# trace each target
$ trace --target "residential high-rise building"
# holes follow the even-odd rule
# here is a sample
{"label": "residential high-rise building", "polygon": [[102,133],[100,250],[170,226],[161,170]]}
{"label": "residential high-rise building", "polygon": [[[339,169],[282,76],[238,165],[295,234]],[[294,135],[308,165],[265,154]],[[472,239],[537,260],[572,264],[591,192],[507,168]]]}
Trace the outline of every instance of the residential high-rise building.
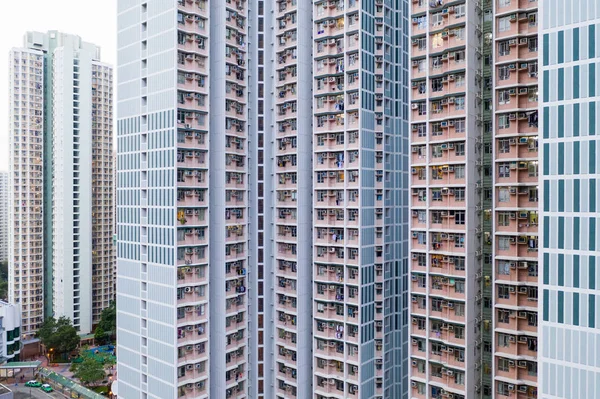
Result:
{"label": "residential high-rise building", "polygon": [[514,395],[525,398],[537,398],[537,275],[538,176],[537,107],[537,1],[495,0],[446,2],[417,0],[412,2],[411,147],[412,160],[411,289],[412,313],[411,388],[413,397],[502,398]]}
{"label": "residential high-rise building", "polygon": [[9,208],[9,185],[8,172],[0,172],[0,261],[8,261],[8,238],[9,232],[8,228],[9,224],[8,222],[9,214],[8,216]]}
{"label": "residential high-rise building", "polygon": [[118,49],[119,77],[118,120],[117,293],[119,396],[169,399],[177,397],[270,398],[407,398],[406,282],[408,277],[408,155],[407,48],[402,46],[409,38],[402,28],[408,21],[408,2],[320,1],[244,1],[139,0],[118,2]]}
{"label": "residential high-rise building", "polygon": [[555,398],[595,398],[600,396],[600,365],[597,354],[600,349],[600,259],[598,255],[600,240],[598,213],[600,209],[600,158],[598,154],[600,131],[598,123],[600,83],[600,4],[596,1],[540,1],[540,150],[540,228],[541,238],[539,260],[541,266],[540,277],[540,301],[539,396],[544,399]]}
{"label": "residential high-rise building", "polygon": [[[493,179],[492,198],[492,236],[485,230],[485,240],[493,242],[492,274],[484,263],[483,288],[489,287],[492,280],[492,319],[485,313],[483,319],[483,332],[488,331],[491,319],[493,330],[492,340],[483,340],[484,350],[491,341],[493,354],[491,366],[487,361],[483,362],[484,391],[488,391],[489,373],[493,376],[490,395],[499,398],[537,398],[538,298],[538,116],[538,1],[499,0],[494,3],[493,36],[491,53],[493,69],[491,84],[494,88],[492,106],[494,113],[491,126],[484,123],[484,138],[493,133],[492,151],[494,162],[491,170]],[[489,195],[487,168],[484,172],[484,198]],[[485,79],[483,86],[488,88],[490,81]],[[487,217],[489,208],[485,207],[484,221]],[[488,103],[484,103],[484,110],[489,109]],[[484,302],[484,314],[488,308]]]}
{"label": "residential high-rise building", "polygon": [[10,58],[10,185],[11,190],[9,292],[10,301],[21,305],[23,318],[21,333],[25,342],[31,339],[46,316],[68,316],[81,333],[90,332],[102,309],[107,306],[114,296],[114,268],[115,260],[112,243],[113,205],[112,178],[112,68],[100,61],[100,49],[77,36],[51,31],[47,33],[29,32],[25,35],[23,48],[12,48]]}
{"label": "residential high-rise building", "polygon": [[412,186],[411,261],[411,397],[416,398],[439,397],[452,394],[457,399],[476,397],[480,380],[479,370],[475,367],[482,353],[478,323],[481,313],[477,297],[482,293],[477,279],[481,272],[480,189],[482,175],[480,167],[482,147],[481,101],[477,93],[481,88],[481,61],[476,53],[482,40],[482,9],[478,2],[458,1],[446,6],[442,1],[412,1],[411,58],[411,160]]}
{"label": "residential high-rise building", "polygon": [[407,337],[402,333],[409,310],[405,292],[408,274],[408,104],[407,100],[408,70],[406,63],[408,34],[404,28],[408,23],[408,2],[358,1],[315,1],[313,7],[313,113],[313,290],[313,387],[318,399],[340,396],[347,398],[402,398],[409,394],[405,383],[408,370]]}

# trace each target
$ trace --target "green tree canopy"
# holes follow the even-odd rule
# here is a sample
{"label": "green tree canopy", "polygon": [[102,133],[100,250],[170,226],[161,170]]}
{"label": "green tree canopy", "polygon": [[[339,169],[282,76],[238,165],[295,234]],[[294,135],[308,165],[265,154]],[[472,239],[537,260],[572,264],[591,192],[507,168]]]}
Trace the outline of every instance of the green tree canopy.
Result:
{"label": "green tree canopy", "polygon": [[86,351],[82,354],[83,361],[79,363],[73,363],[70,370],[74,373],[74,377],[78,378],[84,385],[93,385],[105,379],[106,375],[103,362],[99,361],[92,355]]}
{"label": "green tree canopy", "polygon": [[46,319],[38,331],[36,336],[38,337],[48,350],[52,349],[58,353],[65,353],[70,352],[77,348],[80,342],[80,338],[76,330],[71,323],[70,319],[63,316],[58,319],[52,318]]}
{"label": "green tree canopy", "polygon": [[109,337],[101,326],[97,326],[95,331],[94,333],[94,337],[97,344],[102,345],[107,341]]}
{"label": "green tree canopy", "polygon": [[105,332],[112,332],[114,335],[116,332],[116,305],[113,301],[108,307],[103,310],[101,314],[101,318],[96,328],[101,328]]}

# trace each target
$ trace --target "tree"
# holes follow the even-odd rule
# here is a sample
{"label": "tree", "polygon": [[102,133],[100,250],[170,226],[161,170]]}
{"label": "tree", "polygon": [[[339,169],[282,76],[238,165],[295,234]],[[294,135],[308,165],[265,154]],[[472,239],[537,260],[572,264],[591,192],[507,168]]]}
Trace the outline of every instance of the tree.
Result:
{"label": "tree", "polygon": [[84,351],[82,356],[83,360],[79,363],[73,363],[70,370],[74,373],[74,377],[78,378],[84,385],[92,385],[105,379],[106,374],[103,361],[100,359],[96,359],[97,355],[91,355],[88,351]]}
{"label": "tree", "polygon": [[101,328],[105,333],[110,332],[114,335],[116,332],[116,305],[113,300],[109,306],[102,311],[100,316],[100,320],[96,328]]}
{"label": "tree", "polygon": [[109,337],[101,326],[97,326],[95,332],[94,331],[94,336],[96,343],[100,345],[104,345],[108,339]]}
{"label": "tree", "polygon": [[36,335],[48,350],[53,349],[58,353],[67,353],[76,349],[80,342],[80,338],[75,328],[73,327],[69,318],[63,316],[57,320],[53,317],[46,319],[38,331]]}

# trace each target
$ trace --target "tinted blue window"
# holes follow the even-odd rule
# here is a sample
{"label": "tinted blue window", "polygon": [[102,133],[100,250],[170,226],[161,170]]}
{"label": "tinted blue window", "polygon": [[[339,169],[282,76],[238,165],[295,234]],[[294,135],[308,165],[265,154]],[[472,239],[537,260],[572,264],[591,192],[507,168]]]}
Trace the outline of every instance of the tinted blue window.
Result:
{"label": "tinted blue window", "polygon": [[543,292],[543,318],[544,321],[549,321],[549,290],[545,289]]}
{"label": "tinted blue window", "polygon": [[564,31],[559,31],[558,34],[558,63],[564,63]]}
{"label": "tinted blue window", "polygon": [[564,271],[564,254],[558,254],[558,285],[562,287],[564,286],[564,276],[565,278]]}
{"label": "tinted blue window", "polygon": [[589,289],[595,289],[596,287],[595,281],[596,279],[595,274],[596,276],[595,263],[595,257],[591,256],[589,258]]}
{"label": "tinted blue window", "polygon": [[579,294],[574,292],[573,297],[573,325],[578,326],[579,324]]}
{"label": "tinted blue window", "polygon": [[581,104],[577,103],[573,105],[573,135],[574,137],[578,137],[580,133],[579,134],[580,126],[579,120],[580,110],[580,105]]}
{"label": "tinted blue window", "polygon": [[593,217],[589,219],[589,250],[594,251],[596,250],[596,236],[595,238],[596,232],[596,219]]}
{"label": "tinted blue window", "polygon": [[575,61],[579,60],[579,28],[574,28],[573,31],[573,61]]}
{"label": "tinted blue window", "polygon": [[594,26],[593,24],[589,26],[588,39],[588,44],[589,58],[594,58],[595,56],[595,24]]}
{"label": "tinted blue window", "polygon": [[557,303],[558,309],[558,323],[564,323],[564,292],[560,291],[558,293],[558,305]]}
{"label": "tinted blue window", "polygon": [[550,267],[549,260],[549,253],[544,253],[543,256],[543,283],[547,285],[548,283],[549,285],[549,271]]}
{"label": "tinted blue window", "polygon": [[595,328],[595,295],[591,294],[588,297],[588,324],[590,328]]}
{"label": "tinted blue window", "polygon": [[574,255],[573,258],[573,287],[578,288],[579,288],[580,280],[580,270],[579,255]]}
{"label": "tinted blue window", "polygon": [[558,208],[559,212],[564,212],[564,180],[559,180],[558,183]]}
{"label": "tinted blue window", "polygon": [[573,249],[577,250],[579,249],[580,241],[580,218],[578,217],[574,217],[573,224]]}
{"label": "tinted blue window", "polygon": [[[589,64],[588,76],[590,77],[589,82],[589,89],[588,87],[590,97],[594,97],[595,95],[595,78],[594,80],[595,74],[595,64],[591,63],[593,64]],[[591,43],[592,48],[593,46],[595,41]]]}
{"label": "tinted blue window", "polygon": [[595,212],[596,210],[596,179],[590,179],[589,184],[589,202],[590,212]]}
{"label": "tinted blue window", "polygon": [[[558,158],[556,161],[558,164],[558,174],[563,176],[564,172],[564,165],[565,161],[564,150],[564,142],[559,142],[558,145]],[[561,128],[559,126],[559,132],[561,132]],[[559,114],[559,121],[560,119],[560,112]]]}
{"label": "tinted blue window", "polygon": [[564,224],[565,226],[564,220],[564,216],[563,218],[562,216],[558,218],[558,239],[557,248],[562,249],[564,249]]}

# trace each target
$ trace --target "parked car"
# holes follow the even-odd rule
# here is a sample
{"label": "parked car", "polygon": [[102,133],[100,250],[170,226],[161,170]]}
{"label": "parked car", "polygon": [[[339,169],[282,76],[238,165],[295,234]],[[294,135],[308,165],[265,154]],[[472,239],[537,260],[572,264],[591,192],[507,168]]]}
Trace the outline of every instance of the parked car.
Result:
{"label": "parked car", "polygon": [[30,387],[41,387],[42,385],[42,383],[36,380],[31,380],[26,383],[25,386]]}
{"label": "parked car", "polygon": [[44,384],[42,385],[41,386],[41,390],[43,390],[45,392],[49,393],[53,391],[53,388],[48,384]]}

